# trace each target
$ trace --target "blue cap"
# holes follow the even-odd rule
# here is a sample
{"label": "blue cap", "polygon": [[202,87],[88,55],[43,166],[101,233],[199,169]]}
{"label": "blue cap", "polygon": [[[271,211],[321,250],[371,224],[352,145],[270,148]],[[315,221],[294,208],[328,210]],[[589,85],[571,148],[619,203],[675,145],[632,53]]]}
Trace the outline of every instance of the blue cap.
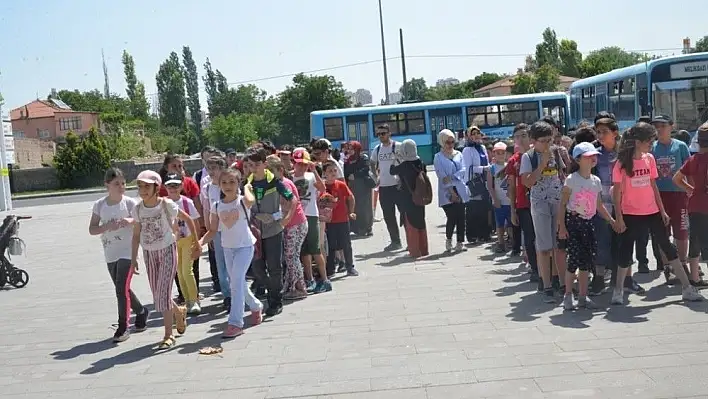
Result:
{"label": "blue cap", "polygon": [[598,155],[599,153],[593,144],[588,142],[584,142],[576,145],[573,149],[572,154],[573,158],[578,158],[582,156],[589,156]]}

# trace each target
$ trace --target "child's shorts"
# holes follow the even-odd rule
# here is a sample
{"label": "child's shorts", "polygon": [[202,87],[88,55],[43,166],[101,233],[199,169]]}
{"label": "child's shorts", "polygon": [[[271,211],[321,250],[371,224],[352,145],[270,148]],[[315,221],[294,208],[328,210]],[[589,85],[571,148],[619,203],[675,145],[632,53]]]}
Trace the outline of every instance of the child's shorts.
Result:
{"label": "child's shorts", "polygon": [[510,205],[501,205],[500,208],[494,208],[496,224],[497,228],[505,228],[511,226],[511,209]]}

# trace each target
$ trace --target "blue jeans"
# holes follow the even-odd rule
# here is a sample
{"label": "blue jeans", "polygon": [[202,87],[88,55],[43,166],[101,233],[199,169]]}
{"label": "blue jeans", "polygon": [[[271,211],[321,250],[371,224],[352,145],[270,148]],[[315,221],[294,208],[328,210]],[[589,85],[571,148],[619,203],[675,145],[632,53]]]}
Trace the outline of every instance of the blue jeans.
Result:
{"label": "blue jeans", "polygon": [[[254,246],[234,248],[223,248],[226,266],[230,280],[230,286],[231,308],[228,320],[228,324],[243,328],[244,324],[243,320],[244,316],[244,303],[248,305],[251,311],[261,311],[263,307],[262,303],[257,299],[251,291],[246,281],[246,273],[251,263],[254,253]],[[225,289],[222,285],[222,291]]]}
{"label": "blue jeans", "polygon": [[221,234],[219,231],[213,241],[214,250],[217,267],[219,283],[221,291],[225,298],[230,296],[228,287],[230,287],[229,278],[225,261],[224,249],[222,246],[221,238]]}

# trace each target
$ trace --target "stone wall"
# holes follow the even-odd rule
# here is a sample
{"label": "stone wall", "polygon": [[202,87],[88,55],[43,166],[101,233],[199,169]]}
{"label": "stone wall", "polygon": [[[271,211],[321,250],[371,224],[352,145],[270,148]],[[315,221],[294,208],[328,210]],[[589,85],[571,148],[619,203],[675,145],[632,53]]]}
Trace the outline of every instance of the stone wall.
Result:
{"label": "stone wall", "polygon": [[14,148],[16,165],[19,165],[20,168],[41,168],[43,164],[51,164],[56,152],[56,145],[53,141],[43,140],[32,138],[14,138]]}
{"label": "stone wall", "polygon": [[[12,171],[12,192],[17,193],[33,191],[58,190],[60,187],[56,170],[52,167],[47,167],[43,168],[17,169]],[[162,167],[162,162],[154,163],[137,163],[134,161],[115,161],[112,165],[119,168],[125,173],[127,183],[132,182],[142,170],[153,170],[157,171]],[[184,160],[185,168],[190,175],[202,168],[201,159]]]}

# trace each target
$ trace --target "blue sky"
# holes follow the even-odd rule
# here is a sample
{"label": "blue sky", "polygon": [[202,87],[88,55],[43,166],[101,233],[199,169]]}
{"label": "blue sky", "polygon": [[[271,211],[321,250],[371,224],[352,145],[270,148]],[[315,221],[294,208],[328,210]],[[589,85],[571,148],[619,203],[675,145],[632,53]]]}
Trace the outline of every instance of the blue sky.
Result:
{"label": "blue sky", "polygon": [[[254,83],[271,93],[277,93],[290,82],[291,77],[255,81],[263,78],[381,59],[377,0],[266,0],[256,1],[178,0],[123,1],[53,0],[5,0],[0,7],[0,89],[6,101],[5,111],[48,94],[51,88],[85,90],[103,87],[101,48],[106,54],[111,90],[124,95],[125,86],[120,56],[125,48],[135,57],[138,78],[144,82],[148,93],[156,92],[155,75],[160,63],[174,50],[180,54],[183,44],[191,47],[200,72],[206,57],[233,83]],[[524,54],[533,53],[544,28],[550,25],[560,36],[576,40],[582,53],[608,45],[617,45],[628,50],[673,49],[655,54],[679,53],[683,36],[694,41],[708,33],[697,22],[687,23],[684,8],[667,6],[664,0],[598,0],[582,5],[560,0],[483,2],[467,0],[383,0],[385,33],[388,58],[399,54],[398,29],[404,29],[408,77],[423,77],[431,85],[439,78],[454,77],[463,80],[484,72],[513,73],[523,64]],[[368,88],[376,101],[384,96],[381,61],[368,64],[325,71],[342,81],[347,89]],[[396,91],[402,82],[400,60],[389,60],[390,91]],[[415,56],[460,55],[509,55],[457,58],[420,58]],[[661,19],[657,18],[656,10],[661,10]]]}

